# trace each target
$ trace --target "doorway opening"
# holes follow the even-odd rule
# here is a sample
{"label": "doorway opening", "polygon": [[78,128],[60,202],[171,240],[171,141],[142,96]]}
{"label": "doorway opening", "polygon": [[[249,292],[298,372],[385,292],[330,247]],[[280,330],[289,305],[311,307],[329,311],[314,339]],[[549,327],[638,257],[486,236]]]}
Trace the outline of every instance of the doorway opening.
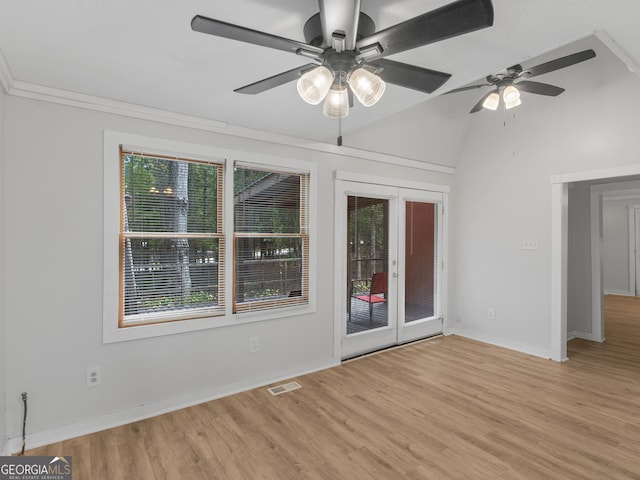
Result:
{"label": "doorway opening", "polygon": [[442,284],[445,273],[443,240],[446,227],[443,214],[446,192],[337,179],[336,187],[336,327],[341,355],[343,359],[442,333],[444,321]]}
{"label": "doorway opening", "polygon": [[604,296],[603,247],[603,200],[605,195],[620,194],[626,190],[640,188],[640,165],[556,176],[552,177],[552,267],[551,296],[552,314],[551,359],[558,361],[567,361],[567,341],[573,337],[598,342],[604,341],[604,328],[603,305]]}

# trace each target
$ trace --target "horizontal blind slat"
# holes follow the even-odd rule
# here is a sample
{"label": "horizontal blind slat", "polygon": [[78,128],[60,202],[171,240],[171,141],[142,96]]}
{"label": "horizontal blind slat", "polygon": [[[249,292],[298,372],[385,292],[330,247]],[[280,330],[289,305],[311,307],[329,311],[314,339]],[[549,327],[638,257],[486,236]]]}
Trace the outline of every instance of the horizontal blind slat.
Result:
{"label": "horizontal blind slat", "polygon": [[234,274],[234,313],[308,304],[308,243],[307,192],[308,174],[303,173],[245,166],[236,163],[234,171]]}
{"label": "horizontal blind slat", "polygon": [[222,164],[170,158],[163,156],[140,155],[123,151],[121,155],[120,308],[120,327],[180,320],[224,313],[224,243],[221,212],[222,194]]}

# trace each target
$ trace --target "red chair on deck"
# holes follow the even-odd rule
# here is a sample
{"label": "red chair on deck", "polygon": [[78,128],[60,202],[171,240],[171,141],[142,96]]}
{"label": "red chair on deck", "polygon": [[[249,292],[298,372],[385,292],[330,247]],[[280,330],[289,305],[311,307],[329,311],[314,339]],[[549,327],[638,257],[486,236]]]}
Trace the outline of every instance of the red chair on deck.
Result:
{"label": "red chair on deck", "polygon": [[388,279],[387,272],[373,273],[371,281],[369,292],[368,294],[359,294],[353,295],[353,298],[369,303],[369,312],[370,324],[372,324],[372,320],[373,306],[376,304],[387,303],[387,291]]}

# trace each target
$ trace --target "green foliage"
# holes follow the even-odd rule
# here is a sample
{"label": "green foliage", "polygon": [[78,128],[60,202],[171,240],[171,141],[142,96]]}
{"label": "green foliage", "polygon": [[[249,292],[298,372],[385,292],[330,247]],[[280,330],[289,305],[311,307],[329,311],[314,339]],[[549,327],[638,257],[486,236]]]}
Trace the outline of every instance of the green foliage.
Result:
{"label": "green foliage", "polygon": [[184,214],[182,200],[186,200],[187,232],[198,233],[217,232],[218,214],[218,167],[213,165],[188,162],[188,174],[186,179],[188,193],[186,199],[176,199],[179,178],[176,174],[176,164],[186,162],[135,155],[124,155],[124,190],[129,227],[129,231],[160,232],[175,232],[178,215]]}
{"label": "green foliage", "polygon": [[[386,259],[388,258],[387,243],[386,221],[388,201],[383,199],[356,197],[349,197],[348,237],[349,247],[349,268],[350,280],[369,280],[374,272],[383,271],[386,267]],[[357,291],[362,292],[368,291],[368,285],[363,282],[358,282],[353,286]]]}
{"label": "green foliage", "polygon": [[161,311],[170,310],[176,308],[181,308],[185,306],[197,307],[198,306],[208,306],[217,305],[217,294],[205,291],[197,291],[190,294],[185,298],[174,296],[166,296],[149,298],[142,300],[140,307],[146,312],[155,311]]}

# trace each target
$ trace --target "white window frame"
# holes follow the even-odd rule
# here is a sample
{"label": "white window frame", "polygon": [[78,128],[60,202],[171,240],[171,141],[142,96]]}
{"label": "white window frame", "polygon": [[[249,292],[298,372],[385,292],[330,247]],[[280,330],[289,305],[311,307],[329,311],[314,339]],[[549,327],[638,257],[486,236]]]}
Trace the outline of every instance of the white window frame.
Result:
{"label": "white window frame", "polygon": [[[310,240],[309,231],[309,201],[310,177],[309,172],[303,172],[294,169],[277,167],[271,164],[267,165],[235,161],[232,169],[240,168],[260,170],[265,172],[286,173],[296,175],[300,175],[301,179],[300,181],[305,183],[303,188],[306,194],[305,199],[301,198],[301,212],[304,211],[304,215],[306,222],[301,221],[300,230],[298,236],[306,247],[303,249],[308,252]],[[287,305],[274,305],[269,302],[262,302],[258,301],[253,305],[249,305],[244,309],[242,303],[238,304],[237,299],[233,298],[234,302],[233,311],[238,314],[275,309],[287,308]],[[302,277],[302,287],[303,293],[302,297],[306,296],[308,301],[303,304],[308,303],[309,293],[309,254],[302,253],[302,262],[307,257],[306,273]],[[244,233],[235,231],[235,223],[234,221],[233,244],[230,248],[235,249],[239,238],[247,238]],[[237,285],[237,278],[233,278],[233,286]],[[281,299],[277,303],[287,303]],[[302,303],[295,301],[291,303],[296,303],[299,305]],[[251,231],[250,236],[256,233]]]}
{"label": "white window frame", "polygon": [[[316,220],[317,192],[317,167],[311,162],[269,156],[261,154],[242,152],[202,145],[105,130],[104,135],[104,209],[103,312],[103,344],[230,326],[259,321],[310,314],[316,311],[316,264],[317,224]],[[250,163],[258,166],[309,174],[309,301],[306,305],[289,306],[260,311],[233,313],[233,248],[225,248],[225,311],[223,315],[159,323],[145,324],[120,328],[118,324],[119,295],[120,290],[119,277],[120,178],[120,145],[125,149],[152,155],[164,155],[218,162],[224,165],[225,184],[224,193],[224,232],[227,246],[233,246],[233,167],[235,162]]]}

